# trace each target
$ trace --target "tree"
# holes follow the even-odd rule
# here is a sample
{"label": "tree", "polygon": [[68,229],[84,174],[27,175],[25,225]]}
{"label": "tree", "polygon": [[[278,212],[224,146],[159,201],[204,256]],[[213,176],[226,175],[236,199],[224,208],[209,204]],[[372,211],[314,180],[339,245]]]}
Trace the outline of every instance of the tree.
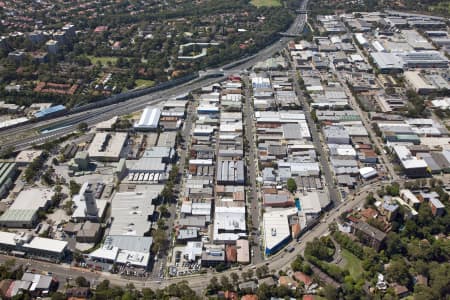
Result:
{"label": "tree", "polygon": [[220,282],[222,286],[223,289],[226,290],[231,290],[232,288],[232,286],[230,282],[228,277],[224,275],[222,275],[221,278]]}
{"label": "tree", "polygon": [[83,132],[87,131],[88,127],[88,124],[86,122],[82,122],[78,124],[77,129],[81,132]]}
{"label": "tree", "polygon": [[81,186],[81,185],[76,182],[77,181],[71,180],[70,179],[69,185],[70,195],[73,196],[79,193]]}
{"label": "tree", "polygon": [[59,292],[56,292],[51,295],[51,300],[64,300],[68,298],[63,294],[64,293]]}
{"label": "tree", "polygon": [[169,211],[167,207],[168,206],[162,205],[159,208],[159,210],[161,214],[161,216],[165,216],[164,217],[168,216]]}
{"label": "tree", "polygon": [[84,277],[82,276],[78,276],[75,280],[76,284],[80,287],[89,287],[90,285],[89,281]]}
{"label": "tree", "polygon": [[254,275],[254,271],[251,269],[250,268],[247,272],[248,278],[251,279]]}
{"label": "tree", "polygon": [[210,280],[210,281],[207,287],[208,293],[209,294],[213,294],[217,293],[220,289],[221,287],[217,278],[218,277],[213,276]]}
{"label": "tree", "polygon": [[262,278],[268,274],[269,270],[267,266],[268,265],[264,265],[262,266],[257,268],[255,272],[256,272],[256,276],[259,278]]}
{"label": "tree", "polygon": [[234,285],[236,285],[238,283],[239,279],[239,275],[237,273],[233,272],[230,275],[230,277]]}
{"label": "tree", "polygon": [[295,180],[293,178],[289,178],[287,181],[287,189],[292,193],[293,193],[297,190],[297,186]]}
{"label": "tree", "polygon": [[339,299],[337,289],[336,289],[331,285],[328,284],[324,286],[322,292],[323,296],[329,300]]}
{"label": "tree", "polygon": [[392,282],[396,282],[402,285],[409,287],[411,287],[412,281],[412,279],[407,266],[404,260],[402,259],[396,259],[391,262],[386,272],[387,278]]}

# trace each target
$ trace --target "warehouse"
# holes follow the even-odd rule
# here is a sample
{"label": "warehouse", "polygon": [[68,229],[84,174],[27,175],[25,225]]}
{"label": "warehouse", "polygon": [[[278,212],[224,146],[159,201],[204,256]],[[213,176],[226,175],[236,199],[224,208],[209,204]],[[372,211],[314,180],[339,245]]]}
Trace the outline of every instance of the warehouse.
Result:
{"label": "warehouse", "polygon": [[50,189],[36,188],[21,191],[7,211],[0,217],[0,226],[14,228],[33,228],[37,220],[37,215],[40,210],[45,210],[50,205],[53,194],[54,196],[54,191]]}
{"label": "warehouse", "polygon": [[424,95],[425,94],[429,94],[436,91],[437,89],[434,85],[428,82],[422,77],[418,71],[408,71],[403,73],[406,81],[416,93]]}
{"label": "warehouse", "polygon": [[90,259],[106,263],[137,267],[138,268],[147,269],[150,261],[150,250],[153,243],[153,238],[151,237],[126,236],[120,235],[118,236],[114,235],[110,235],[105,238],[105,241],[102,247],[89,254]]}
{"label": "warehouse", "polygon": [[263,229],[264,239],[265,255],[268,256],[275,254],[291,240],[291,229],[289,223],[289,217],[293,216],[297,214],[297,208],[289,208],[291,209],[276,210],[265,212],[263,216]]}
{"label": "warehouse", "polygon": [[0,231],[0,249],[9,252],[13,251],[18,254],[26,255],[31,258],[36,258],[54,261],[59,261],[64,258],[67,250],[67,242],[50,239],[47,238],[33,237],[29,234],[21,233],[20,234]]}
{"label": "warehouse", "polygon": [[215,242],[220,243],[235,243],[238,239],[247,235],[246,226],[246,214],[244,206],[239,207],[231,207],[217,206],[215,209],[213,238]]}
{"label": "warehouse", "polygon": [[397,156],[403,168],[406,175],[411,178],[426,177],[428,174],[428,166],[424,160],[413,157],[410,151],[407,147],[403,146],[394,146],[393,149]]}
{"label": "warehouse", "polygon": [[218,184],[224,184],[239,185],[244,184],[245,180],[244,171],[244,162],[241,160],[218,160],[217,181]]}
{"label": "warehouse", "polygon": [[325,126],[323,130],[324,135],[327,143],[330,144],[350,144],[350,136],[346,128],[342,126]]}
{"label": "warehouse", "polygon": [[111,235],[123,235],[142,236],[150,230],[154,211],[154,205],[152,204],[152,200],[158,197],[163,188],[163,185],[152,185],[152,190],[148,189],[145,193],[131,192],[117,192],[111,202],[111,212],[112,224],[109,233]]}
{"label": "warehouse", "polygon": [[359,172],[361,177],[366,180],[377,176],[378,175],[376,170],[374,168],[370,167],[364,167],[359,170]]}
{"label": "warehouse", "polygon": [[128,135],[127,133],[121,132],[110,133],[104,132],[100,132],[96,134],[89,147],[88,150],[89,157],[95,160],[104,161],[119,161],[121,154],[123,148],[127,139]]}
{"label": "warehouse", "polygon": [[380,72],[384,74],[393,72],[395,73],[399,73],[403,72],[403,62],[397,55],[392,53],[378,52],[373,52],[370,55]]}
{"label": "warehouse", "polygon": [[16,163],[4,162],[0,162],[0,198],[5,196],[6,195],[13,184],[13,180],[15,175],[17,171],[17,165]]}
{"label": "warehouse", "polygon": [[146,107],[143,111],[143,112],[138,122],[134,124],[134,128],[137,130],[156,130],[158,127],[159,121],[161,114],[161,109],[157,108]]}
{"label": "warehouse", "polygon": [[437,51],[422,51],[420,52],[409,52],[405,54],[398,54],[403,61],[406,68],[448,68],[448,60]]}
{"label": "warehouse", "polygon": [[44,238],[38,237],[34,237],[30,242],[23,245],[23,247],[27,253],[27,256],[32,257],[38,257],[41,259],[47,259],[52,261],[56,261],[58,262],[63,259],[66,253],[68,243],[65,241],[61,241],[53,239]]}

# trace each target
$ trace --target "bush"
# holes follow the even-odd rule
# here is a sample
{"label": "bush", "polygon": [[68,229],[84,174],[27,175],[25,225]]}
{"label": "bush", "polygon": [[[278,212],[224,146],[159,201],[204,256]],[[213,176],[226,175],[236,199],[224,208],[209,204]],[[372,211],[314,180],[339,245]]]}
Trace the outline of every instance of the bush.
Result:
{"label": "bush", "polygon": [[340,232],[336,231],[333,234],[333,238],[345,249],[349,251],[357,257],[361,259],[364,259],[364,250],[363,246],[356,242],[352,240],[346,235]]}

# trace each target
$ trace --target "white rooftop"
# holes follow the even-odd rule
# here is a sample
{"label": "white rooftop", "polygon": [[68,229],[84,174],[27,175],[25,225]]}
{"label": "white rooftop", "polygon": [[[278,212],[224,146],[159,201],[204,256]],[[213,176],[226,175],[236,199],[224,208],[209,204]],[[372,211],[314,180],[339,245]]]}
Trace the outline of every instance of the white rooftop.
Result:
{"label": "white rooftop", "polygon": [[297,214],[297,208],[288,208],[290,209],[276,210],[269,211],[264,213],[263,218],[264,234],[264,238],[265,248],[270,250],[274,248],[285,240],[290,237],[291,234],[290,229],[288,217]]}
{"label": "white rooftop", "polygon": [[35,237],[28,243],[24,244],[25,249],[26,248],[30,248],[44,251],[60,253],[64,251],[64,250],[67,246],[68,243],[66,241],[62,241],[53,239],[37,237]]}

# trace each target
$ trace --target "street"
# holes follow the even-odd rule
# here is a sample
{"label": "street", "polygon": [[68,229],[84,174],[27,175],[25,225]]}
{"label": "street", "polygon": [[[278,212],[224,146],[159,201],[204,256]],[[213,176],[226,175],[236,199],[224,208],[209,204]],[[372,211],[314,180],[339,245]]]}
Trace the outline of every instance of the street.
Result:
{"label": "street", "polygon": [[264,259],[261,249],[262,245],[260,239],[261,233],[259,225],[260,223],[260,217],[259,188],[257,184],[257,180],[259,168],[257,163],[256,136],[253,121],[254,110],[253,112],[252,98],[250,94],[250,83],[248,77],[245,75],[243,79],[246,87],[245,92],[245,102],[243,114],[243,117],[245,121],[245,137],[247,141],[248,153],[246,153],[247,162],[247,178],[249,181],[247,185],[248,190],[247,191],[247,204],[248,202],[247,212],[251,217],[252,228],[249,228],[250,234],[250,241],[252,241],[251,254],[252,252],[252,263],[256,264],[260,262]]}

